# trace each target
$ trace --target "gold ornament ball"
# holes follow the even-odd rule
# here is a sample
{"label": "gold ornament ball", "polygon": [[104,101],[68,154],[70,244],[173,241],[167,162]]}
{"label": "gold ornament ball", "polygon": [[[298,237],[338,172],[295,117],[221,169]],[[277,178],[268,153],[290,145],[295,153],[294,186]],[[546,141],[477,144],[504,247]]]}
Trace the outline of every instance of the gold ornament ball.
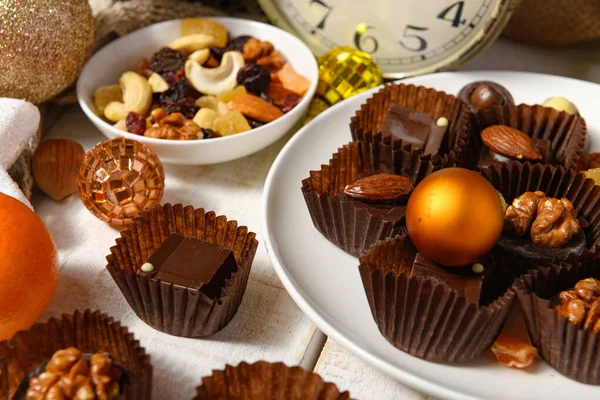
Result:
{"label": "gold ornament ball", "polygon": [[94,38],[94,24],[88,0],[0,0],[0,66],[2,70],[0,74],[0,97],[22,98],[37,104],[45,101],[57,95],[75,81],[90,53]]}
{"label": "gold ornament ball", "polygon": [[416,186],[409,199],[406,212],[406,224],[409,237],[420,252],[428,259],[445,266],[457,266],[466,265],[474,262],[491,250],[501,235],[504,216],[501,202],[498,193],[490,183],[478,173],[462,168],[448,168],[435,172],[424,179]]}

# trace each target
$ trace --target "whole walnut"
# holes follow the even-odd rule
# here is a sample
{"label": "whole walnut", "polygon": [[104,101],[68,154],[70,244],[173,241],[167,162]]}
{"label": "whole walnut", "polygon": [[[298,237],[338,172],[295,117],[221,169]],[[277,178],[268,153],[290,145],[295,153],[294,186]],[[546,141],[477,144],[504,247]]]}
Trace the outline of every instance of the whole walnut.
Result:
{"label": "whole walnut", "polygon": [[512,203],[506,210],[504,222],[504,232],[516,237],[520,237],[524,235],[529,231],[532,221],[536,218],[538,210],[538,204],[540,199],[545,198],[545,193],[540,191],[536,191],[534,192],[526,192],[514,199]]}
{"label": "whole walnut", "polygon": [[575,235],[581,231],[581,227],[577,219],[577,213],[572,204],[569,200],[564,198],[560,199],[548,198],[544,198],[539,201],[538,205],[537,216],[531,226],[531,238],[533,243],[539,247],[554,248],[559,247],[565,244]]}

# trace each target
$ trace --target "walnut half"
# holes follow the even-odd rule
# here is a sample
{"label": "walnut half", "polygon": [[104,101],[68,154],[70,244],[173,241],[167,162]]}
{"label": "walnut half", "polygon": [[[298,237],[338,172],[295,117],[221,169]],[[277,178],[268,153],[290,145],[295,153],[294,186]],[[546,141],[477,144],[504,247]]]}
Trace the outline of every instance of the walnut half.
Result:
{"label": "walnut half", "polygon": [[509,234],[516,237],[520,237],[524,235],[529,231],[532,221],[536,218],[538,210],[538,204],[540,199],[545,198],[545,193],[540,191],[533,192],[526,192],[514,199],[512,203],[506,210],[504,222],[504,231]]}
{"label": "walnut half", "polygon": [[554,307],[560,317],[567,318],[569,323],[581,327],[594,333],[600,332],[600,280],[593,278],[586,278],[576,283],[573,290],[567,290],[560,293],[558,297],[560,304]]}
{"label": "walnut half", "polygon": [[531,227],[531,238],[533,243],[539,247],[554,248],[559,247],[565,244],[575,235],[581,231],[581,227],[577,219],[577,213],[569,200],[565,199],[544,198],[540,200],[538,205],[537,216]]}
{"label": "walnut half", "polygon": [[151,116],[152,120],[155,122],[153,126],[145,131],[144,136],[155,138],[177,140],[193,140],[197,139],[201,129],[198,125],[191,120],[186,118],[180,113],[165,114],[163,109],[158,108],[152,111]]}

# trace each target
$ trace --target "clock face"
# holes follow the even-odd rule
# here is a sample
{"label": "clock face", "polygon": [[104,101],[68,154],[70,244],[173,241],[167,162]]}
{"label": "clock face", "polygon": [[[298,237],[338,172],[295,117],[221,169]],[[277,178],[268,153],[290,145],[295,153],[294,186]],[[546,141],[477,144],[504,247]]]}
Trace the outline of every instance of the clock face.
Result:
{"label": "clock face", "polygon": [[261,0],[263,7],[269,16],[285,27],[290,27],[319,54],[337,46],[349,45],[371,54],[387,77],[399,77],[434,71],[454,65],[477,47],[481,49],[498,35],[516,1],[504,0],[285,0]]}

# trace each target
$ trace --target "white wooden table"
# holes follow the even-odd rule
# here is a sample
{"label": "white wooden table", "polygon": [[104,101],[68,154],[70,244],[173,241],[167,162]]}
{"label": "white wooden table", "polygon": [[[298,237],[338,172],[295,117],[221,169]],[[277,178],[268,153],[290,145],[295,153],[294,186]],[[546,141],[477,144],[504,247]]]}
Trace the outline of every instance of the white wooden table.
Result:
{"label": "white wooden table", "polygon": [[[211,369],[222,369],[225,364],[259,360],[282,361],[290,365],[299,364],[320,374],[327,380],[335,382],[341,389],[350,390],[353,398],[364,400],[383,400],[387,399],[414,400],[427,397],[396,382],[352,355],[322,334],[302,313],[289,296],[276,276],[262,244],[257,252],[245,297],[237,315],[225,329],[207,339],[186,339],[169,336],[153,330],[135,316],[118,290],[105,268],[105,257],[119,232],[93,217],[83,206],[75,194],[58,203],[38,193],[33,198],[33,206],[48,226],[57,244],[61,265],[61,273],[56,296],[41,320],[77,309],[100,309],[119,320],[132,331],[151,356],[154,369],[153,398],[161,400],[191,399],[201,377],[210,374]],[[291,134],[263,151],[243,159],[223,164],[198,167],[166,166],[166,191],[163,202],[190,204],[217,212],[248,226],[261,240],[260,209],[263,184],[272,162]],[[600,42],[559,49],[537,49],[504,40],[500,40],[470,64],[467,69],[508,69],[551,73],[600,82]],[[88,150],[104,138],[89,122],[77,106],[73,106],[57,120],[49,132],[48,137],[73,137]]]}

